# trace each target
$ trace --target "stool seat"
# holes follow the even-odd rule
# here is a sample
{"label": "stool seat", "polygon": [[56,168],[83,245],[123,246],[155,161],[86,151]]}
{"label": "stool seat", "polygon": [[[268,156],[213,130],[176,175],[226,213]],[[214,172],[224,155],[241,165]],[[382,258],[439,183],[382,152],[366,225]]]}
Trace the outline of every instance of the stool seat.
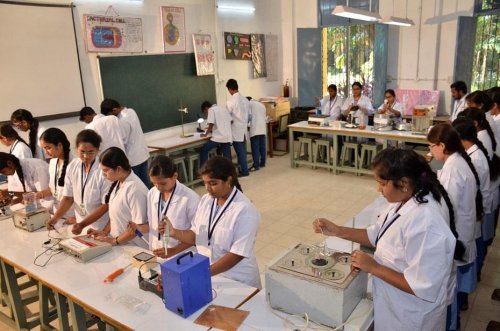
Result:
{"label": "stool seat", "polygon": [[185,183],[189,180],[185,162],[185,158],[184,154],[180,155],[171,156],[172,161],[177,168],[178,176],[180,182]]}
{"label": "stool seat", "polygon": [[371,164],[373,159],[378,152],[382,149],[382,144],[376,143],[365,143],[361,144],[361,156],[359,164],[359,169],[365,169],[369,170],[371,168]]}
{"label": "stool seat", "polygon": [[299,144],[298,153],[295,159],[296,163],[297,164],[302,163],[308,165],[314,166],[313,161],[313,138],[305,136],[303,136],[298,138]]}
{"label": "stool seat", "polygon": [[199,172],[200,164],[200,155],[198,152],[192,151],[194,152],[187,152],[185,158],[187,162],[188,166],[188,180],[187,185],[191,187],[200,182],[201,182],[201,180],[197,175],[198,170]]}
{"label": "stool seat", "polygon": [[[340,166],[346,168],[355,169],[357,170],[359,166],[359,143],[355,142],[344,142],[341,151]],[[354,161],[351,160],[351,154],[354,154]],[[348,164],[345,163],[347,162]]]}
{"label": "stool seat", "polygon": [[332,169],[333,165],[333,160],[331,157],[331,153],[332,141],[327,139],[319,138],[314,141],[315,145],[315,152],[313,161],[316,167],[324,167]]}

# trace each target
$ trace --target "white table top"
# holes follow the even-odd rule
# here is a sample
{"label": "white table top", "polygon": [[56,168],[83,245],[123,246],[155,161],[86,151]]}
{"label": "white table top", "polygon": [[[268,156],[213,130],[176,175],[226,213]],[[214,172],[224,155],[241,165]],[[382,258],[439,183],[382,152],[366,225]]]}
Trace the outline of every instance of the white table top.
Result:
{"label": "white table top", "polygon": [[194,136],[186,137],[182,137],[178,135],[164,138],[156,139],[152,141],[148,142],[148,147],[156,149],[164,150],[168,151],[168,150],[181,148],[190,146],[191,145],[201,144],[201,143],[210,138],[206,137],[201,137],[200,134],[202,134],[197,132],[192,135]]}
{"label": "white table top", "polygon": [[[160,325],[168,325],[171,330],[190,329],[206,330],[208,328],[192,323],[203,312],[203,308],[185,319],[173,313],[166,309],[161,299],[153,294],[139,289],[137,280],[138,272],[134,267],[127,268],[123,274],[117,277],[113,283],[107,284],[103,283],[104,278],[112,272],[129,264],[132,256],[142,249],[127,245],[115,247],[109,252],[87,263],[81,263],[64,253],[60,253],[52,258],[45,267],[38,267],[33,264],[34,257],[46,250],[41,246],[48,238],[48,231],[44,228],[31,233],[14,227],[11,218],[0,222],[0,232],[5,234],[0,243],[0,257],[8,263],[28,273],[46,285],[73,300],[84,308],[109,321],[116,321],[134,330],[150,330],[155,329]],[[247,285],[216,275],[212,280],[212,286],[217,293],[217,297],[210,303],[234,308],[252,294],[256,289]],[[137,312],[119,300],[124,298],[149,303],[149,309],[144,313]],[[69,233],[69,227],[64,227],[62,232]],[[46,259],[42,259],[37,262],[41,263]],[[52,230],[50,235],[56,235]]]}

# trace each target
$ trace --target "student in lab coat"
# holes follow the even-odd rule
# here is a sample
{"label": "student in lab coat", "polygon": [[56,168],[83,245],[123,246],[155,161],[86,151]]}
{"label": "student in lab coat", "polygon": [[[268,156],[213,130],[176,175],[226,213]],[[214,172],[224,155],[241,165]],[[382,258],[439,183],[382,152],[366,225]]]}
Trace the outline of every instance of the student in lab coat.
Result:
{"label": "student in lab coat", "polygon": [[[51,158],[49,162],[49,189],[40,193],[45,201],[42,201],[42,205],[50,210],[52,214],[56,212],[61,200],[63,199],[63,192],[67,168],[69,164],[73,159],[70,144],[64,132],[57,128],[49,128],[43,132],[40,138],[40,143],[46,155]],[[63,216],[64,219],[74,218],[74,209],[69,209]]]}
{"label": "student in lab coat", "polygon": [[336,120],[340,119],[341,115],[341,110],[344,101],[342,97],[337,94],[337,86],[334,84],[330,84],[327,89],[329,93],[321,99],[320,97],[316,97],[316,106],[321,108],[321,115],[325,115],[329,116],[331,120]]}
{"label": "student in lab coat", "polygon": [[[74,210],[75,216],[75,223],[72,228],[73,234],[77,235],[82,233],[86,233],[88,229],[102,230],[108,222],[108,206],[105,202],[105,197],[109,190],[111,183],[103,175],[99,165],[98,155],[101,142],[101,138],[94,130],[83,130],[76,136],[76,150],[78,157],[70,162],[67,169],[62,197],[57,210],[54,215],[47,224],[47,228],[52,228],[63,216],[68,210]],[[63,224],[72,224],[71,220],[65,220]]]}
{"label": "student in lab coat", "polygon": [[[354,82],[351,87],[352,89],[352,95],[347,98],[344,102],[341,110],[344,117],[347,117],[351,111],[354,112],[354,116],[357,124],[368,124],[368,116],[374,113],[373,106],[369,98],[362,94],[363,87],[360,82]],[[362,118],[363,123],[359,122]]]}
{"label": "student in lab coat", "polygon": [[48,164],[44,161],[32,158],[20,159],[13,155],[8,153],[0,152],[0,174],[7,176],[8,184],[7,190],[0,191],[0,201],[4,201],[8,202],[11,200],[7,192],[11,192],[15,195],[11,202],[14,203],[18,203],[22,201],[22,194],[26,192],[34,192],[39,193],[47,190],[49,186],[49,179]]}
{"label": "student in lab coat", "polygon": [[167,217],[176,229],[186,230],[191,228],[200,198],[195,192],[177,180],[178,176],[176,167],[168,156],[160,155],[153,159],[149,167],[149,178],[153,186],[148,193],[148,202],[147,206],[150,231],[149,232],[149,249],[156,255],[162,257],[168,257],[176,254],[191,246],[191,245],[180,242],[172,238],[168,240],[168,251],[165,253],[163,236],[165,227],[162,221],[163,217]]}
{"label": "student in lab coat", "polygon": [[0,127],[0,142],[5,146],[9,147],[9,153],[15,155],[19,159],[30,158],[34,157],[29,147],[25,141],[21,138],[16,130],[8,122]]}
{"label": "student in lab coat", "polygon": [[12,113],[11,118],[12,125],[18,129],[24,132],[29,131],[29,145],[31,152],[32,150],[33,157],[45,160],[46,158],[40,145],[39,140],[41,133],[45,131],[45,128],[39,127],[39,123],[38,119],[34,118],[31,112],[27,110],[23,109],[18,109]]}
{"label": "student in lab coat", "polygon": [[210,258],[212,275],[222,274],[228,278],[233,279],[257,288],[261,288],[258,266],[254,252],[254,244],[260,220],[260,214],[252,203],[242,192],[238,180],[235,167],[230,160],[217,156],[207,161],[201,170],[201,174],[208,193],[203,196],[198,207],[191,230],[179,230],[169,225],[170,237],[190,245],[196,245],[198,252]]}
{"label": "student in lab coat", "polygon": [[249,171],[255,171],[260,169],[260,167],[265,167],[266,159],[266,133],[267,129],[266,124],[266,109],[264,105],[260,102],[250,97],[247,97],[250,103],[250,123],[249,130],[252,154],[253,164]]}
{"label": "student in lab coat", "polygon": [[[459,135],[449,123],[442,123],[432,127],[427,136],[430,150],[435,159],[444,162],[442,169],[438,171],[438,179],[447,191],[454,207],[458,239],[464,243],[466,250],[463,260],[457,261],[457,292],[472,293],[477,285],[477,275],[475,262],[476,258],[475,225],[478,219],[482,219],[483,215],[482,196],[480,190],[479,176],[461,142]],[[450,321],[449,330],[459,329],[460,325],[459,313],[457,308],[462,306],[461,300],[465,294],[460,294],[450,308]]]}
{"label": "student in lab coat", "polygon": [[109,204],[109,222],[102,231],[91,230],[89,234],[93,236],[98,240],[107,242],[113,245],[118,245],[128,243],[148,249],[147,236],[141,236],[149,232],[149,226],[147,220],[147,197],[148,189],[141,180],[132,170],[124,151],[116,147],[111,147],[102,153],[100,161],[103,174],[107,179],[113,182],[104,201]]}
{"label": "student in lab coat", "polygon": [[[450,285],[454,280],[452,272],[454,256],[459,257],[463,252],[463,246],[456,244],[453,209],[446,192],[423,157],[411,150],[389,148],[380,152],[373,160],[374,177],[378,184],[378,189],[390,204],[374,224],[365,229],[357,229],[338,226],[324,218],[313,220],[313,227],[315,232],[347,239],[375,248],[374,258],[361,251],[355,251],[352,256],[352,266],[373,275],[373,290],[375,330],[445,330],[446,310],[450,294]],[[446,216],[440,203],[446,203],[450,212]],[[450,220],[449,226],[445,217]]]}
{"label": "student in lab coat", "polygon": [[467,108],[459,114],[470,119],[474,122],[476,128],[477,134],[478,139],[482,142],[488,153],[488,157],[491,161],[493,158],[497,148],[497,141],[489,122],[487,120],[484,111],[480,109],[476,108]]}

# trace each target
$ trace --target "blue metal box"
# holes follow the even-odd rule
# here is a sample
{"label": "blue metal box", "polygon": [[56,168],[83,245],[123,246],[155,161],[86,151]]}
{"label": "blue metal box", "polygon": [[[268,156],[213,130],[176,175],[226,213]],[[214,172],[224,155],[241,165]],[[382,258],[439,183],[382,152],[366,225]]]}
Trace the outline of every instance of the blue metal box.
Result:
{"label": "blue metal box", "polygon": [[185,318],[212,301],[212,291],[210,265],[208,257],[197,253],[188,252],[177,257],[175,257],[161,264],[161,270],[165,304],[167,309]]}

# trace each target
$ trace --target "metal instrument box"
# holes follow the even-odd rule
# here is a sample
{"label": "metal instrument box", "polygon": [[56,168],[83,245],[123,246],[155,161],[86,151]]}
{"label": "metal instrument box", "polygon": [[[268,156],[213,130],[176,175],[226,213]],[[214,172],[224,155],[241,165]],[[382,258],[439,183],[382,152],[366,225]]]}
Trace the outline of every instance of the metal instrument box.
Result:
{"label": "metal instrument box", "polygon": [[13,216],[14,226],[31,232],[35,231],[42,227],[44,227],[46,222],[50,219],[50,215],[46,208],[41,207],[32,212],[27,213],[24,208],[13,212]]}
{"label": "metal instrument box", "polygon": [[185,318],[212,301],[212,290],[210,266],[208,257],[191,251],[166,261],[161,264],[161,271],[164,295],[165,307],[169,310]]}
{"label": "metal instrument box", "polygon": [[112,249],[112,245],[106,242],[99,241],[92,238],[86,235],[83,235],[68,239],[63,240],[58,244],[63,250],[66,253],[74,257],[79,261],[84,263],[89,261],[99,256],[108,252]]}
{"label": "metal instrument box", "polygon": [[325,126],[329,126],[329,116],[327,115],[309,115],[308,121],[308,125],[312,126],[316,126],[320,127],[320,126],[324,127]]}

